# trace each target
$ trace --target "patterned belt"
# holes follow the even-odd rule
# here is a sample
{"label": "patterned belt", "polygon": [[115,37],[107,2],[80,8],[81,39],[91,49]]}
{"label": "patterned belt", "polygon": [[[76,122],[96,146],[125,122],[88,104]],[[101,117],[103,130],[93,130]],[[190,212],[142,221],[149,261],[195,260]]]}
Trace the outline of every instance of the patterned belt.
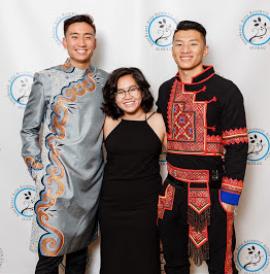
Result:
{"label": "patterned belt", "polygon": [[[172,177],[179,182],[187,185],[188,195],[188,203],[187,222],[189,225],[189,254],[193,259],[194,263],[197,265],[201,265],[202,261],[209,259],[208,229],[207,228],[210,223],[210,209],[211,203],[210,199],[209,182],[210,173],[209,170],[198,170],[184,169],[173,166],[171,164],[167,163],[168,172],[170,177]],[[216,172],[211,172],[211,181],[217,180],[219,179]]]}

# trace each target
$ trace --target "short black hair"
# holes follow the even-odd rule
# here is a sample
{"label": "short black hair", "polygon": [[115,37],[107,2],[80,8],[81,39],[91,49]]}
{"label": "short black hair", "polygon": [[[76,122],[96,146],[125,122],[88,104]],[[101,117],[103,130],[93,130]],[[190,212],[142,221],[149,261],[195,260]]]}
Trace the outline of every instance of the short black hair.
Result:
{"label": "short black hair", "polygon": [[64,35],[66,35],[66,33],[70,25],[75,23],[79,23],[83,22],[88,24],[93,28],[95,35],[96,33],[96,27],[94,23],[94,19],[89,15],[85,14],[80,14],[67,18],[64,22]]}
{"label": "short black hair", "polygon": [[207,32],[203,25],[199,23],[194,21],[184,20],[178,23],[174,32],[173,39],[175,35],[178,31],[185,30],[195,30],[199,32],[202,36],[204,40],[205,44],[206,42],[206,36]]}
{"label": "short black hair", "polygon": [[131,75],[139,87],[142,94],[142,98],[141,107],[145,113],[149,112],[153,106],[154,99],[150,91],[150,85],[143,74],[138,68],[132,67],[127,68],[123,67],[115,70],[111,73],[103,89],[104,102],[102,106],[102,110],[103,110],[105,114],[113,118],[113,119],[117,119],[124,115],[124,112],[117,106],[115,101],[117,89],[118,80],[122,77],[127,75]]}

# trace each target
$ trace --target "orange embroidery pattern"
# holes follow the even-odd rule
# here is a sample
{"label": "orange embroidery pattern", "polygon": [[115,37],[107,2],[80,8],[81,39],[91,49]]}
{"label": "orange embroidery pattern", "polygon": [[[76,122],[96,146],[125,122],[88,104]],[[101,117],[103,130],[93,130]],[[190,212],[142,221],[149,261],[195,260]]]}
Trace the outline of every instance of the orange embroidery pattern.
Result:
{"label": "orange embroidery pattern", "polygon": [[59,159],[60,149],[57,144],[59,140],[65,139],[66,133],[66,127],[69,114],[69,106],[74,104],[79,96],[83,96],[95,90],[96,86],[94,79],[88,74],[86,78],[74,83],[70,83],[68,87],[64,88],[61,94],[57,96],[54,102],[50,128],[51,132],[46,138],[46,144],[49,149],[49,155],[50,163],[46,169],[46,174],[43,178],[44,189],[40,194],[40,200],[36,203],[35,210],[38,224],[48,233],[42,235],[39,242],[41,254],[45,256],[57,256],[64,244],[64,236],[62,232],[50,224],[49,223],[51,217],[49,211],[50,208],[56,204],[57,198],[63,194],[65,189],[63,180],[65,175],[64,167]]}
{"label": "orange embroidery pattern", "polygon": [[25,162],[29,168],[38,169],[38,170],[43,168],[43,164],[39,162],[38,162],[34,159],[35,158],[31,156],[27,156],[25,157],[24,158]]}

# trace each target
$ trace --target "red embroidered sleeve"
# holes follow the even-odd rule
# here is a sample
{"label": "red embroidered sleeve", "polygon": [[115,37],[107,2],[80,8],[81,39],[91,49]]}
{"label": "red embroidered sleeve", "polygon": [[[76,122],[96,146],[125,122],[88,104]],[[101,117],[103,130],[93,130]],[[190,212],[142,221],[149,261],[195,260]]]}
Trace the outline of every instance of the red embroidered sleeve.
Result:
{"label": "red embroidered sleeve", "polygon": [[228,145],[244,143],[248,143],[248,139],[247,130],[246,128],[238,128],[240,129],[235,129],[227,130],[223,131],[222,136],[222,142],[224,145]]}
{"label": "red embroidered sleeve", "polygon": [[222,185],[221,187],[223,191],[228,192],[239,195],[241,194],[243,187],[243,180],[239,180],[226,177],[223,177],[222,181]]}

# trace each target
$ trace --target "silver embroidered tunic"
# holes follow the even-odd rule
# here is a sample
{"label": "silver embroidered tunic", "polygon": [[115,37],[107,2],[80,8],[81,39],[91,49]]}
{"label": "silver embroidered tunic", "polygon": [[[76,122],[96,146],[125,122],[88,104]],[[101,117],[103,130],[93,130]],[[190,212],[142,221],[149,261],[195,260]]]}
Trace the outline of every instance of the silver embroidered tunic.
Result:
{"label": "silver embroidered tunic", "polygon": [[21,133],[23,146],[22,153],[31,175],[36,180],[37,194],[35,208],[36,218],[32,236],[32,249],[37,245],[41,254],[47,256],[58,256],[79,250],[87,246],[96,234],[97,221],[96,214],[103,170],[103,160],[101,147],[103,138],[102,131],[104,116],[101,107],[103,98],[102,89],[107,78],[107,73],[92,66],[85,70],[78,69],[65,64],[35,74],[31,93],[25,111]]}

